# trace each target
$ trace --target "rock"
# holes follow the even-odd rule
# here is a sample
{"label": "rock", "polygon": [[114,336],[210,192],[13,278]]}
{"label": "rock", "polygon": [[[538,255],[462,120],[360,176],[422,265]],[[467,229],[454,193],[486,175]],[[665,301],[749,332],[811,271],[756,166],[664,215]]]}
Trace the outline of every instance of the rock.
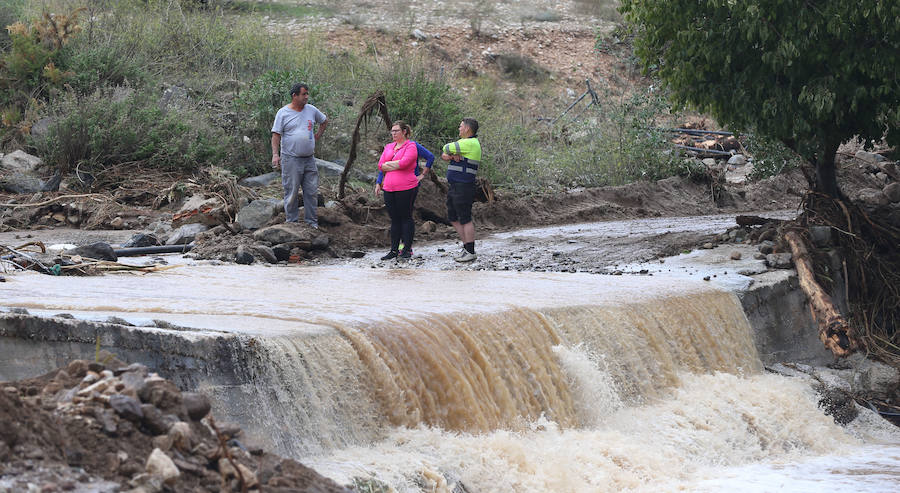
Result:
{"label": "rock", "polygon": [[256,230],[267,225],[269,221],[279,213],[283,203],[279,200],[269,199],[261,199],[253,201],[246,206],[240,209],[235,219],[236,223],[246,230]]}
{"label": "rock", "polygon": [[758,249],[762,254],[767,255],[773,253],[775,244],[769,240],[765,240],[760,243]]}
{"label": "rock", "polygon": [[155,406],[151,404],[141,404],[142,418],[141,425],[154,436],[163,435],[167,433],[171,425],[179,420],[175,417],[170,415],[166,415]]}
{"label": "rock", "polygon": [[838,424],[843,426],[853,421],[857,417],[859,412],[852,397],[845,391],[836,388],[822,386],[818,390],[820,397],[818,403],[818,407],[822,409],[825,414],[833,417],[834,421]]}
{"label": "rock", "polygon": [[245,178],[239,181],[241,185],[253,188],[265,187],[281,181],[281,172],[272,172],[252,177]]}
{"label": "rock", "polygon": [[427,40],[428,36],[423,32],[419,29],[417,28],[413,30],[411,34],[414,39],[421,41]]}
{"label": "rock", "polygon": [[134,422],[139,422],[143,418],[143,414],[140,402],[133,398],[120,394],[115,394],[110,396],[109,405],[118,415],[127,420]]}
{"label": "rock", "polygon": [[235,262],[239,264],[245,265],[249,265],[255,262],[255,258],[246,245],[238,245],[235,255]]}
{"label": "rock", "polygon": [[270,263],[277,263],[278,259],[275,254],[273,249],[266,245],[259,244],[251,246],[251,249],[254,255],[261,257]]}
{"label": "rock", "polygon": [[421,232],[426,233],[432,233],[436,231],[436,223],[433,221],[429,221],[422,222],[422,224],[419,228]]}
{"label": "rock", "polygon": [[708,242],[701,245],[701,248],[706,249],[712,249],[716,246],[713,243],[709,242]]}
{"label": "rock", "polygon": [[789,269],[793,267],[792,258],[792,254],[788,253],[771,253],[766,256],[766,264],[770,267],[781,269]]}
{"label": "rock", "polygon": [[217,198],[209,198],[199,195],[195,195],[186,200],[177,213],[173,216],[172,223],[172,227],[178,227],[189,224],[199,223],[209,226],[219,225],[223,217],[222,202]]}
{"label": "rock", "polygon": [[[218,462],[218,469],[223,478],[228,479],[237,477],[237,472],[229,459],[225,458],[220,458]],[[256,475],[249,468],[236,461],[237,467],[241,471],[241,476],[248,488],[253,488],[259,484]]]}
{"label": "rock", "polygon": [[310,227],[304,223],[285,223],[272,226],[258,230],[253,234],[253,238],[258,241],[274,245],[287,244],[293,247],[299,247],[305,250],[311,250],[314,239],[324,236],[327,247],[327,236],[315,229]]}
{"label": "rock", "polygon": [[151,453],[147,460],[145,468],[146,472],[151,475],[162,479],[164,484],[172,484],[181,474],[170,457],[156,447]]}
{"label": "rock", "polygon": [[55,121],[49,117],[45,117],[40,119],[32,125],[30,133],[33,139],[37,140],[41,140],[49,134],[51,124]]}
{"label": "rock", "polygon": [[192,243],[198,234],[208,230],[208,226],[198,223],[194,223],[190,224],[187,224],[177,229],[169,238],[166,242],[166,245],[182,245]]}
{"label": "rock", "polygon": [[880,154],[869,152],[862,150],[858,150],[855,155],[855,158],[863,161],[867,163],[878,163],[886,160],[886,158]]}
{"label": "rock", "polygon": [[177,422],[170,427],[168,434],[172,441],[172,444],[178,449],[184,451],[188,451],[192,448],[192,444],[194,440],[193,433],[189,424],[185,422]]}
{"label": "rock", "polygon": [[730,166],[741,166],[746,165],[747,161],[746,157],[741,154],[737,154],[730,157],[726,163]]}
{"label": "rock", "polygon": [[736,250],[731,252],[730,257],[731,260],[740,260],[742,257],[742,255],[740,251],[736,251]]}
{"label": "rock", "polygon": [[118,259],[116,254],[112,247],[107,243],[101,242],[97,242],[92,244],[84,246],[80,246],[66,251],[65,255],[78,256],[98,260],[102,260],[115,262]]}
{"label": "rock", "polygon": [[290,245],[280,244],[273,247],[272,246],[272,250],[276,257],[278,261],[285,261],[289,260],[291,248]]}
{"label": "rock", "polygon": [[882,192],[882,190],[870,188],[863,188],[857,192],[856,197],[857,199],[865,204],[873,206],[881,206],[889,204],[889,198]]}
{"label": "rock", "polygon": [[207,397],[203,394],[192,392],[184,392],[182,395],[182,400],[189,418],[195,421],[199,421],[207,415],[211,409],[211,405]]}
{"label": "rock", "polygon": [[854,364],[855,370],[851,384],[854,391],[866,397],[873,397],[885,400],[889,399],[900,387],[900,371],[892,366],[860,356],[860,360]]}
{"label": "rock", "polygon": [[122,244],[122,248],[132,248],[154,246],[160,245],[160,241],[154,234],[138,233]]}
{"label": "rock", "polygon": [[883,195],[892,203],[896,203],[900,202],[900,183],[894,182],[885,186],[882,191]]}
{"label": "rock", "polygon": [[895,162],[886,161],[877,163],[878,168],[884,173],[894,180],[900,181],[900,172],[898,172]]}
{"label": "rock", "polygon": [[178,409],[182,404],[182,398],[180,390],[170,381],[161,379],[151,380],[147,381],[145,386],[137,393],[143,403],[151,404],[164,411]]}
{"label": "rock", "polygon": [[706,166],[709,169],[716,168],[719,166],[718,165],[717,161],[713,158],[705,158],[702,160],[702,164]]}
{"label": "rock", "polygon": [[23,173],[28,174],[36,172],[43,162],[39,157],[31,155],[21,150],[17,150],[13,152],[5,155],[0,160],[0,167],[5,168],[8,172],[15,173]]}
{"label": "rock", "polygon": [[814,225],[809,227],[810,238],[813,244],[818,247],[824,247],[830,245],[832,241],[832,229],[830,226]]}

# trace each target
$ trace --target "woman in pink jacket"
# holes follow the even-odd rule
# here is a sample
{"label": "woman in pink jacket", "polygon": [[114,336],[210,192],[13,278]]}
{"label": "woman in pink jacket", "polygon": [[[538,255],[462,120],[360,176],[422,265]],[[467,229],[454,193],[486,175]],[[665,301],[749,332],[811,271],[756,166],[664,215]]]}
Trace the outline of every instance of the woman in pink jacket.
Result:
{"label": "woman in pink jacket", "polygon": [[[411,258],[414,231],[413,208],[417,194],[419,181],[415,171],[418,156],[415,143],[409,139],[411,132],[410,126],[402,121],[396,121],[391,129],[392,142],[386,145],[378,164],[378,170],[384,172],[383,188],[385,204],[391,219],[391,250],[380,259],[387,260],[398,258]],[[403,250],[398,249],[400,244],[404,245]]]}

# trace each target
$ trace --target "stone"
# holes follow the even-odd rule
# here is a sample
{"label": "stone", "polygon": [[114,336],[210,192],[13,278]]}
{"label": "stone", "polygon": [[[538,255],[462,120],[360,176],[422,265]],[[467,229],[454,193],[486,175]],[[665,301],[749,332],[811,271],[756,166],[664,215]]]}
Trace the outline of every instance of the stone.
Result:
{"label": "stone", "polygon": [[218,197],[207,198],[201,195],[194,195],[187,199],[176,214],[172,217],[172,227],[180,227],[187,224],[200,223],[211,227],[220,224],[223,217],[222,203]]}
{"label": "stone", "polygon": [[17,150],[13,152],[5,155],[0,160],[0,167],[4,168],[8,171],[14,173],[34,173],[43,163],[41,158],[29,154],[21,150]]}
{"label": "stone", "polygon": [[194,440],[193,433],[189,424],[185,422],[177,422],[171,426],[168,432],[168,436],[172,439],[172,444],[178,449],[184,451],[189,451],[192,447],[192,443]]}
{"label": "stone", "polygon": [[123,248],[132,248],[154,246],[160,245],[160,241],[158,237],[152,234],[144,233],[137,233],[124,243],[122,245]]}
{"label": "stone", "polygon": [[885,186],[882,191],[883,195],[892,203],[896,203],[900,202],[900,183],[894,182]]}
{"label": "stone", "polygon": [[278,259],[275,254],[273,249],[266,245],[258,244],[250,247],[252,252],[255,256],[262,257],[266,261],[270,263],[277,263]]}
{"label": "stone", "polygon": [[818,247],[824,247],[830,245],[832,241],[832,229],[830,226],[814,225],[809,227],[810,238],[813,244]]}
{"label": "stone", "polygon": [[[306,250],[310,250],[310,245],[313,239],[321,234],[317,230],[310,227],[304,223],[284,223],[260,229],[253,233],[253,239],[273,245],[284,244],[291,244],[291,246],[299,246]],[[305,249],[303,245],[306,245]]]}
{"label": "stone", "polygon": [[184,245],[193,242],[198,234],[208,230],[208,226],[198,223],[193,223],[191,224],[186,224],[177,229],[166,241],[166,245]]}
{"label": "stone", "polygon": [[145,386],[138,393],[142,402],[154,405],[161,410],[169,410],[178,408],[182,403],[182,398],[181,393],[175,384],[170,381],[161,379],[151,380],[147,381]]}
{"label": "stone", "polygon": [[164,484],[173,484],[181,474],[170,457],[156,447],[151,453],[146,462],[145,471],[151,475],[162,479]]}
{"label": "stone", "polygon": [[432,233],[436,231],[436,223],[433,221],[428,220],[430,221],[427,221],[423,222],[419,229],[421,232],[426,233]]}
{"label": "stone", "polygon": [[882,191],[882,190],[870,188],[863,188],[857,192],[856,197],[858,200],[868,205],[875,206],[881,206],[886,205],[890,202],[888,198]]}
{"label": "stone", "polygon": [[255,258],[246,245],[238,245],[235,255],[235,262],[242,265],[249,265],[255,262]]}
{"label": "stone", "polygon": [[419,29],[417,28],[413,30],[411,34],[414,39],[421,41],[427,40],[428,36],[423,32]]}
{"label": "stone", "polygon": [[259,199],[251,202],[246,206],[240,209],[235,219],[236,223],[246,230],[257,230],[267,225],[269,221],[279,213],[282,206],[282,202],[274,199]]}
{"label": "stone", "polygon": [[98,260],[102,260],[116,262],[118,258],[114,250],[108,243],[102,242],[97,242],[92,244],[78,247],[66,251],[65,255],[77,256]]}
{"label": "stone", "polygon": [[739,251],[736,250],[731,252],[730,257],[731,260],[740,260],[742,257],[742,253]]}
{"label": "stone", "polygon": [[728,160],[727,164],[730,166],[741,166],[746,165],[747,161],[746,157],[741,154],[732,155]]}
{"label": "stone", "polygon": [[831,416],[837,424],[843,426],[853,421],[857,417],[859,412],[852,397],[845,391],[833,387],[827,388],[823,386],[817,390],[820,397],[818,403],[818,407],[822,409],[825,414]]}
{"label": "stone", "polygon": [[272,250],[278,261],[285,261],[289,260],[291,248],[290,245],[280,244],[273,247],[272,246]]}
{"label": "stone", "polygon": [[109,402],[110,406],[118,415],[127,420],[134,422],[139,422],[143,417],[143,413],[140,402],[133,398],[120,394],[115,394],[110,397]]}
{"label": "stone", "polygon": [[211,405],[207,397],[203,394],[192,392],[184,392],[182,395],[182,400],[189,418],[195,421],[198,421],[205,417],[211,410]]}
{"label": "stone", "polygon": [[863,161],[867,163],[878,163],[886,160],[886,158],[880,154],[869,152],[862,150],[858,150],[854,157]]}
{"label": "stone", "polygon": [[772,241],[768,240],[760,242],[758,249],[762,254],[767,255],[773,253],[775,245]]}
{"label": "stone", "polygon": [[770,267],[781,269],[789,269],[793,267],[792,258],[792,254],[788,253],[773,253],[766,255],[766,264]]}
{"label": "stone", "polygon": [[154,405],[145,403],[141,405],[141,409],[143,416],[141,425],[154,436],[165,435],[173,424],[180,421],[176,416],[164,413]]}
{"label": "stone", "polygon": [[701,245],[701,248],[706,249],[712,249],[714,248],[714,244],[710,242],[708,242]]}
{"label": "stone", "polygon": [[266,174],[245,178],[239,181],[241,185],[253,188],[265,187],[281,181],[281,172],[271,172]]}

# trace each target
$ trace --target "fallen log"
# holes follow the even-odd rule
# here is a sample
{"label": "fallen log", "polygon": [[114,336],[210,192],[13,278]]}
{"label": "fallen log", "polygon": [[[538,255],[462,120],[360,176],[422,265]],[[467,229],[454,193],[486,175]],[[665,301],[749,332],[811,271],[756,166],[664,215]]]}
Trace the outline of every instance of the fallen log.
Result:
{"label": "fallen log", "polygon": [[826,348],[830,350],[836,357],[845,357],[860,349],[861,344],[854,330],[835,307],[830,297],[816,281],[809,253],[801,236],[796,231],[788,231],[784,237],[791,249],[801,288],[807,296],[813,318],[817,323],[819,330],[819,336]]}

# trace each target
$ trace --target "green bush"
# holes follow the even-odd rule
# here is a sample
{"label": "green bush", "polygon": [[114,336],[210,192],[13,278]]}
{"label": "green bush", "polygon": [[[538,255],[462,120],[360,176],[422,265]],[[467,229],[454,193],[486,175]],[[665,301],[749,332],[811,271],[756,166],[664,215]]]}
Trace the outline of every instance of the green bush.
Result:
{"label": "green bush", "polygon": [[46,162],[57,166],[64,173],[77,167],[82,171],[101,174],[104,170],[139,164],[143,164],[162,169],[190,172],[211,164],[219,164],[227,152],[225,145],[227,139],[221,132],[209,127],[196,117],[196,109],[171,107],[167,110],[159,109],[153,95],[140,91],[107,88],[98,90],[86,97],[72,93],[61,95],[53,111],[55,123],[51,125],[49,135],[32,143]]}
{"label": "green bush", "polygon": [[381,85],[384,89],[387,106],[392,120],[403,120],[410,124],[414,132],[414,138],[427,147],[435,149],[447,142],[458,139],[458,127],[463,116],[459,107],[460,98],[453,90],[446,80],[436,79],[428,75],[423,67],[417,65],[400,63],[395,65],[384,74]]}
{"label": "green bush", "polygon": [[786,171],[799,168],[804,162],[803,158],[780,142],[768,138],[758,137],[753,137],[748,144],[749,150],[753,156],[753,168],[749,176],[750,180],[758,180],[774,176]]}

